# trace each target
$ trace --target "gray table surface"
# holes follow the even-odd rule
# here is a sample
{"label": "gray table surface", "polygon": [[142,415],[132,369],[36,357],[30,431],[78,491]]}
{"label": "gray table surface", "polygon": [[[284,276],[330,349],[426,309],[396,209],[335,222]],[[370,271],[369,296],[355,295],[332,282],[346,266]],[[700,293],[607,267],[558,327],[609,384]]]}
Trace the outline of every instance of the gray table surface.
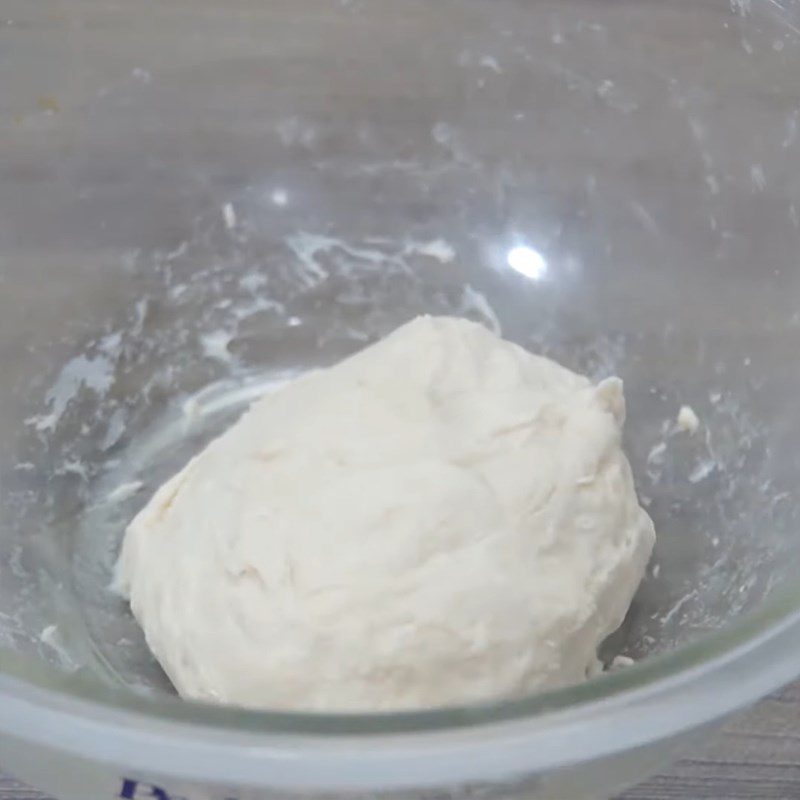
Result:
{"label": "gray table surface", "polygon": [[[703,749],[626,793],[619,800],[772,800],[800,800],[800,681],[772,696],[729,722],[721,733],[712,737]],[[10,778],[0,776],[0,800],[40,800],[42,795]],[[13,764],[7,764],[7,769],[13,771]]]}

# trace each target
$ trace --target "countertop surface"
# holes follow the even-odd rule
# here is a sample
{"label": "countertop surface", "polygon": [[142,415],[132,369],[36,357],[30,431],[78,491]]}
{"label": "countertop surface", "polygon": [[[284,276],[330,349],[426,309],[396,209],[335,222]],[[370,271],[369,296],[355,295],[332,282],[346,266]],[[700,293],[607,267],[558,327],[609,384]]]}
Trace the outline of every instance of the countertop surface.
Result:
{"label": "countertop surface", "polygon": [[[707,745],[695,754],[691,754],[662,773],[624,794],[619,800],[791,800],[800,800],[800,681],[765,700],[755,707],[731,720],[722,732],[709,738]],[[42,795],[10,778],[0,776],[0,800],[40,800]],[[13,764],[6,768],[13,771]]]}
{"label": "countertop surface", "polygon": [[767,698],[754,708],[732,719],[721,733],[711,736],[705,747],[695,754],[689,755],[659,775],[624,794],[620,800],[674,800],[678,798],[690,800],[797,800],[800,796],[800,681]]}

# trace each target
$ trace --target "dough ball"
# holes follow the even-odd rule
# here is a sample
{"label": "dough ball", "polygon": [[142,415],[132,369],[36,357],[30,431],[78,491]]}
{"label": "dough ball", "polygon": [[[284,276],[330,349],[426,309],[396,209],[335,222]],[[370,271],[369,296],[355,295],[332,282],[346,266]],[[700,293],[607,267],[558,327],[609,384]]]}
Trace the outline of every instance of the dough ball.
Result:
{"label": "dough ball", "polygon": [[625,409],[621,382],[614,377],[596,385],[553,362],[531,354],[464,319],[420,317],[333,368],[310,373],[255,403],[240,420],[163,486],[128,527],[118,567],[118,581],[146,635],[149,646],[182,696],[257,708],[335,711],[415,709],[512,697],[580,681],[595,667],[597,645],[621,624],[655,543],[652,522],[638,504],[628,463],[619,444]]}

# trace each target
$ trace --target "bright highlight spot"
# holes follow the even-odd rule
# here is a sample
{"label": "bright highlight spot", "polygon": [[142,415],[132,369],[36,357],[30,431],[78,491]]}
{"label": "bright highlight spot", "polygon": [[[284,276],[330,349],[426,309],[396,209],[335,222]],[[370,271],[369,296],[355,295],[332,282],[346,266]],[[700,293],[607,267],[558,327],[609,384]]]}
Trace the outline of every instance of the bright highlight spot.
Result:
{"label": "bright highlight spot", "polygon": [[509,266],[517,272],[533,280],[540,280],[546,275],[548,267],[546,260],[539,252],[528,246],[516,246],[509,251],[507,255],[507,262]]}

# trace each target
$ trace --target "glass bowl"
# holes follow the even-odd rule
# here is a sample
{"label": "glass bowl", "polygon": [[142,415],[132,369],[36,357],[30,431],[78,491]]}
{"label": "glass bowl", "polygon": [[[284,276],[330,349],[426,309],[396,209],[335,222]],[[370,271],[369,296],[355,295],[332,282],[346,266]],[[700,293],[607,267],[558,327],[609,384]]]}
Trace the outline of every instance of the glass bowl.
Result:
{"label": "glass bowl", "polygon": [[[792,678],[800,668],[798,505],[793,492],[800,476],[800,305],[797,258],[800,247],[800,4],[786,0],[638,0],[303,0],[150,0],[133,4],[109,0],[6,0],[0,20],[0,176],[0,764],[61,798],[185,799],[307,796],[603,797],[645,775],[731,712]],[[411,714],[330,716],[247,712],[178,701],[123,603],[107,589],[124,526],[157,485],[262,392],[308,368],[333,363],[419,313],[464,315],[596,379],[617,373],[625,380],[629,414],[625,440],[641,496],[660,532],[655,558],[622,630],[605,646],[605,659],[622,652],[637,663],[583,685],[512,702]],[[676,422],[683,404],[700,416],[694,435]]]}

